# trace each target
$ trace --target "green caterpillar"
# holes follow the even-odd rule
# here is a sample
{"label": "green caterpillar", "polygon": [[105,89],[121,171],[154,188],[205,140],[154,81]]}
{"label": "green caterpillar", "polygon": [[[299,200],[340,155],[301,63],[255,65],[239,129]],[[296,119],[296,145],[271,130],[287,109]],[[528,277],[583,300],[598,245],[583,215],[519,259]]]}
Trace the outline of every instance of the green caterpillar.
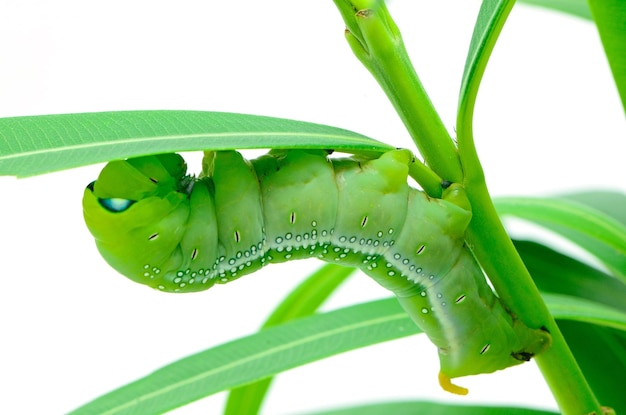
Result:
{"label": "green caterpillar", "polygon": [[465,395],[467,389],[451,384],[451,378],[499,370],[525,361],[548,346],[551,337],[542,329],[530,329],[509,313],[488,286],[481,270],[464,242],[464,234],[471,217],[470,211],[448,200],[463,200],[464,193],[459,185],[453,184],[445,190],[443,199],[434,199],[407,185],[408,171],[413,155],[407,150],[390,151],[375,159],[328,158],[328,152],[317,150],[275,150],[250,162],[235,151],[206,152],[200,178],[186,176],[186,164],[178,154],[168,154],[142,157],[108,163],[96,181],[86,187],[83,202],[85,220],[103,257],[115,269],[132,280],[167,292],[190,292],[208,289],[216,283],[225,283],[250,273],[268,264],[309,257],[358,268],[395,294],[403,307],[438,348],[441,367],[440,382],[447,391]]}

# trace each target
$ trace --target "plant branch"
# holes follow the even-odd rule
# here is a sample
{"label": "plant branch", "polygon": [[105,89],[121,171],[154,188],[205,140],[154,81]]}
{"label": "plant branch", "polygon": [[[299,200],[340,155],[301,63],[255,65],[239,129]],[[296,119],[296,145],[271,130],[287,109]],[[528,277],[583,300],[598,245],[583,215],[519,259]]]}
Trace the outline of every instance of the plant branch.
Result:
{"label": "plant branch", "polygon": [[551,348],[534,357],[563,414],[576,415],[601,412],[600,406],[553,318],[549,312],[536,286],[507,233],[496,211],[488,191],[483,169],[475,147],[473,133],[473,121],[475,102],[481,80],[489,58],[508,15],[514,4],[514,0],[483,1],[474,31],[462,82],[457,119],[457,139],[460,158],[465,175],[463,183],[471,204],[473,215],[466,235],[467,241],[490,280],[504,305],[527,325],[532,328],[544,327],[553,335]]}
{"label": "plant branch", "polygon": [[460,182],[462,175],[461,167],[454,143],[424,89],[412,65],[405,48],[399,31],[382,0],[334,0],[346,24],[346,38],[355,55],[371,73],[385,92],[405,125],[427,165],[441,177],[452,182]]}

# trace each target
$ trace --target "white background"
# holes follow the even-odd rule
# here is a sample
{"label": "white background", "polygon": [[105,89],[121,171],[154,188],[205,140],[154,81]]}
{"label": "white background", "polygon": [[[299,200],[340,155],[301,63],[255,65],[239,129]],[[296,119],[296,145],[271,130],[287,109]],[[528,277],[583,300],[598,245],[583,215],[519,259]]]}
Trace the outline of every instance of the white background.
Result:
{"label": "white background", "polygon": [[[343,38],[343,22],[331,1],[139,1],[4,0],[0,5],[0,113],[2,117],[39,114],[141,109],[179,109],[229,111],[291,118],[345,127],[404,148],[412,145],[386,98],[352,55]],[[60,414],[185,355],[255,331],[273,307],[318,262],[305,261],[273,266],[229,285],[192,295],[169,295],[146,289],[116,274],[100,258],[82,220],[81,199],[84,186],[95,178],[101,166],[92,166],[28,179],[0,178],[0,414]],[[475,126],[477,143],[493,194],[539,195],[594,187],[625,190],[623,159],[626,149],[626,122],[595,28],[586,21],[518,5],[513,11],[492,58],[479,97]],[[442,401],[508,403],[555,409],[554,401],[533,363],[491,375],[458,380],[470,389],[470,396],[460,399],[441,391],[436,383],[437,363],[435,348],[421,335],[335,357],[280,375],[265,406],[265,414],[289,414],[368,401],[421,398]],[[453,130],[457,95],[465,56],[479,2],[466,0],[426,1],[395,0],[391,6],[417,70],[447,126]],[[367,278],[359,275],[337,292],[325,308],[329,309],[389,295]],[[175,414],[218,414],[224,397],[217,395],[179,410]]]}

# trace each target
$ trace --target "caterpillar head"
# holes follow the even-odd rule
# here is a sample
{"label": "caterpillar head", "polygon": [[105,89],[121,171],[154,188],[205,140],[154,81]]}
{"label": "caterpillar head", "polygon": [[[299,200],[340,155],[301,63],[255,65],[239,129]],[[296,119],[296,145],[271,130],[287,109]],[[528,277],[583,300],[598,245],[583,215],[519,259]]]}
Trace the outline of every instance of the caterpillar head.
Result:
{"label": "caterpillar head", "polygon": [[193,182],[186,174],[186,165],[182,157],[176,154],[164,154],[110,162],[103,169],[97,180],[88,185],[84,192],[83,204],[84,218],[88,228],[95,238],[98,249],[107,262],[119,272],[133,280],[153,287],[167,290],[172,273],[185,265],[180,245],[185,233],[190,211],[190,189]]}

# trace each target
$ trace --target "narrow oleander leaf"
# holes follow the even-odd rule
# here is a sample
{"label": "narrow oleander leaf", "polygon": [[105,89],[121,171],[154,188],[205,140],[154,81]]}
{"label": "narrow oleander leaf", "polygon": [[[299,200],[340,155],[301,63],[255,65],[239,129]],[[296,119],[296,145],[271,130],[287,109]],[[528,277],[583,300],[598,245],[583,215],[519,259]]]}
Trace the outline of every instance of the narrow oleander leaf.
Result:
{"label": "narrow oleander leaf", "polygon": [[614,191],[585,191],[566,194],[560,196],[588,206],[602,212],[612,218],[618,221],[623,225],[626,226],[626,194]]}
{"label": "narrow oleander leaf", "polygon": [[[336,289],[343,282],[356,271],[356,269],[332,264],[326,264],[312,274],[293,290],[278,306],[265,322],[263,328],[274,326],[315,313],[323,303]],[[224,409],[224,415],[253,415],[258,414],[273,378],[269,377],[247,385],[231,390]]]}
{"label": "narrow oleander leaf", "polygon": [[[496,0],[494,1],[483,1],[477,17],[465,63],[461,84],[457,117],[457,136],[459,140],[473,137],[472,126],[474,107],[481,80],[494,47],[504,24],[514,4],[513,0]],[[460,147],[464,144],[459,142]],[[467,143],[473,145],[473,138],[471,143]]]}
{"label": "narrow oleander leaf", "polygon": [[570,348],[582,370],[586,379],[600,402],[605,406],[613,408],[617,414],[626,413],[626,399],[624,399],[624,387],[626,383],[626,332],[577,321],[560,320],[558,324]]}
{"label": "narrow oleander leaf", "polygon": [[585,19],[592,20],[592,15],[587,0],[519,0],[519,2],[535,6],[538,6],[565,13]]}
{"label": "narrow oleander leaf", "polygon": [[71,415],[84,415],[159,414],[220,391],[243,385],[307,363],[360,347],[408,336],[419,332],[418,328],[409,318],[394,298],[367,303],[292,321],[280,326],[271,327],[254,334],[193,355],[166,366],[145,377],[111,392],[73,411]]}
{"label": "narrow oleander leaf", "polygon": [[626,283],[626,226],[600,211],[568,199],[560,198],[533,198],[507,197],[494,200],[497,211],[501,215],[509,215],[533,222],[559,234],[575,243],[597,257],[616,276]]}
{"label": "narrow oleander leaf", "polygon": [[117,159],[142,155],[180,151],[203,150],[284,148],[314,148],[331,149],[348,152],[382,152],[393,148],[388,145],[374,140],[357,133],[334,127],[285,119],[233,113],[193,111],[125,111],[0,118],[0,175],[30,176]]}
{"label": "narrow oleander leaf", "polygon": [[[159,414],[194,401],[220,391],[243,385],[307,363],[357,348],[415,334],[421,332],[401,308],[395,298],[389,298],[295,320],[190,356],[166,366],[145,377],[111,392],[73,411],[70,415],[84,415]],[[562,309],[561,300],[546,296],[546,303],[556,319],[578,318],[577,313],[585,313],[585,321],[603,323],[609,320],[604,309],[570,301],[570,307]],[[577,312],[577,306],[584,310]]]}
{"label": "narrow oleander leaf", "polygon": [[310,415],[414,415],[420,414],[437,415],[557,415],[553,412],[545,411],[534,409],[512,407],[459,405],[451,404],[422,401],[401,401],[397,402],[392,402],[372,403],[367,405],[323,411],[307,414]]}
{"label": "narrow oleander leaf", "polygon": [[530,241],[514,241],[516,248],[541,292],[567,295],[598,302],[607,306],[626,312],[626,285],[610,275],[600,270],[538,243]]}
{"label": "narrow oleander leaf", "polygon": [[589,5],[601,39],[621,100],[623,108],[626,110],[626,7],[624,0],[590,0]]}
{"label": "narrow oleander leaf", "polygon": [[[623,398],[623,386],[626,382],[626,331],[616,329],[610,322],[611,317],[617,309],[622,317],[626,314],[626,286],[614,277],[581,262],[534,242],[515,241],[515,245],[547,302],[552,313],[559,319],[558,324],[587,381],[602,404],[613,407],[619,413],[626,412],[626,403]],[[601,315],[604,306],[610,310],[605,321],[609,324],[596,324],[595,316],[591,322],[585,322],[585,316],[599,311]],[[576,297],[576,303],[582,307],[573,309],[568,312],[560,300],[570,300]],[[591,307],[585,311],[587,301],[591,302]],[[567,313],[572,320],[561,319]],[[577,314],[583,317],[578,319]]]}
{"label": "narrow oleander leaf", "polygon": [[551,312],[557,319],[584,322],[603,327],[608,327],[620,330],[626,333],[626,312],[605,305],[601,303],[576,297],[558,294],[553,294],[543,293],[542,296],[548,305]]}

